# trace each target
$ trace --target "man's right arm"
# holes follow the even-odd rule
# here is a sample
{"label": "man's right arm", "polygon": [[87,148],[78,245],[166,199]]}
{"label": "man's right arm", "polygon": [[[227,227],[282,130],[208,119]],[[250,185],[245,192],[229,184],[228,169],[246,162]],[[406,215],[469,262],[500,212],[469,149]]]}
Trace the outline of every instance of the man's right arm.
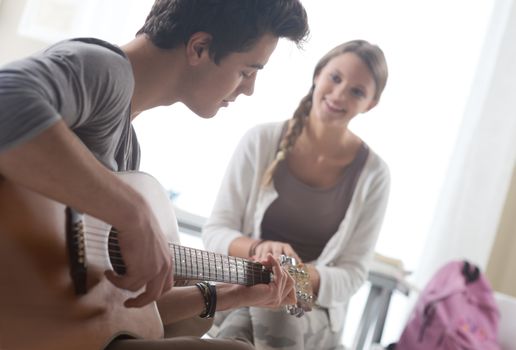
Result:
{"label": "man's right arm", "polygon": [[127,273],[123,276],[117,276],[113,273],[108,273],[107,277],[118,287],[135,291],[146,285],[146,290],[136,298],[128,301],[127,306],[141,306],[155,300],[172,287],[172,262],[165,236],[146,202],[141,195],[118,179],[115,175],[101,164],[69,129],[63,121],[58,121],[29,140],[0,153],[0,174],[8,180],[95,217],[112,225],[120,231],[119,241],[127,267]]}
{"label": "man's right arm", "polygon": [[[259,261],[265,266],[270,266],[274,275],[273,281],[267,284],[258,284],[250,286],[222,283],[216,283],[216,310],[221,311],[250,306],[275,309],[285,305],[292,305],[297,303],[295,286],[295,282],[286,269],[280,266],[279,262],[269,254],[266,259]],[[202,296],[196,287],[177,287],[162,297],[158,302],[158,308],[164,324],[172,324],[201,314],[205,306]]]}

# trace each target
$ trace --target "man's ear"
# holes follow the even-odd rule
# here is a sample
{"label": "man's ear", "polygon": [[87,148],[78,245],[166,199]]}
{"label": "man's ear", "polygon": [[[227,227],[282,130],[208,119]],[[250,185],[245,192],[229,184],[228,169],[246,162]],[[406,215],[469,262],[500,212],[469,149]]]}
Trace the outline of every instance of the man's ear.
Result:
{"label": "man's ear", "polygon": [[210,59],[209,54],[209,48],[212,40],[212,36],[205,32],[195,32],[190,38],[186,44],[186,56],[190,64],[196,65],[206,59]]}

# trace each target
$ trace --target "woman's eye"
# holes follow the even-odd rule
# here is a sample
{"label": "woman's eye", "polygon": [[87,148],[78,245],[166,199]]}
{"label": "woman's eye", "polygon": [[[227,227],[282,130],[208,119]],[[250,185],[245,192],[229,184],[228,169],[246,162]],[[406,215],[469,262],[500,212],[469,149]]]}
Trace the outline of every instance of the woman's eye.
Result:
{"label": "woman's eye", "polygon": [[241,74],[244,78],[250,78],[253,74],[253,72],[246,72],[242,71]]}
{"label": "woman's eye", "polygon": [[352,93],[354,96],[362,98],[365,97],[365,94],[363,90],[359,89],[352,89]]}
{"label": "woman's eye", "polygon": [[341,80],[340,76],[339,76],[335,74],[331,74],[330,76],[331,80],[335,83],[340,83],[341,81]]}

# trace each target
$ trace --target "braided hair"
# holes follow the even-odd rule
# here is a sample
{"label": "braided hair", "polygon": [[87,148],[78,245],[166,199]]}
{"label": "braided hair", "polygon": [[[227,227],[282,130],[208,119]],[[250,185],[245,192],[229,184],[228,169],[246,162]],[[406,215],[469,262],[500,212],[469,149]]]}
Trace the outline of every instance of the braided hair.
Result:
{"label": "braided hair", "polygon": [[[383,52],[379,47],[364,40],[354,40],[339,45],[331,50],[319,60],[314,70],[312,81],[315,81],[315,79],[330,60],[342,54],[350,52],[356,54],[366,65],[371,73],[375,82],[375,92],[374,99],[379,100],[387,82],[388,74],[387,64]],[[271,184],[276,169],[279,163],[285,159],[294,146],[298,138],[301,134],[306,123],[312,107],[313,101],[313,94],[316,84],[312,84],[308,94],[302,98],[292,117],[288,122],[287,130],[280,143],[278,150],[274,159],[268,167],[263,176],[262,185],[267,186]]]}

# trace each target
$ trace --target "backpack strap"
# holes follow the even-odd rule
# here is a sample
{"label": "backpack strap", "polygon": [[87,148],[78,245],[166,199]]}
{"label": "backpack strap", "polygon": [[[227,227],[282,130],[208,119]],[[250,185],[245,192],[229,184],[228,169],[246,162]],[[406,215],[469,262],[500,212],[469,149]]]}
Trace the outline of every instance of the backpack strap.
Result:
{"label": "backpack strap", "polygon": [[476,281],[480,276],[480,271],[478,267],[476,265],[472,264],[465,260],[463,265],[462,272],[462,273],[466,280],[466,284],[472,283]]}
{"label": "backpack strap", "polygon": [[[452,278],[447,278],[439,281],[438,285],[434,285],[432,292],[427,294],[427,301],[437,302],[444,298],[447,298],[450,294],[460,293],[467,289],[467,285],[479,280],[481,275],[480,270],[477,266],[466,261],[455,261],[446,265],[437,272],[437,275],[456,275]],[[452,272],[448,269],[454,270]]]}

